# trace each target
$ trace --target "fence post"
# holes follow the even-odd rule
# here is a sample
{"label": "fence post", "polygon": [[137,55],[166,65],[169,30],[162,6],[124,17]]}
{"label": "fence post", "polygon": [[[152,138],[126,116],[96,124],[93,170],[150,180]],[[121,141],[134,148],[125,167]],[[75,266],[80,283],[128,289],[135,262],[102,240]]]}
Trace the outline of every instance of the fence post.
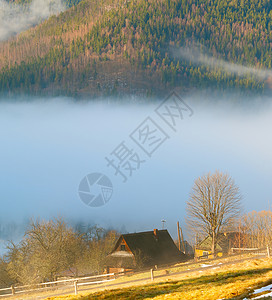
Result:
{"label": "fence post", "polygon": [[75,295],[79,294],[78,293],[78,289],[77,280],[74,281]]}
{"label": "fence post", "polygon": [[269,259],[270,257],[270,250],[268,244],[267,246],[267,255]]}
{"label": "fence post", "polygon": [[151,270],[151,281],[155,280],[154,279],[154,277],[153,268],[151,268],[150,272]]}
{"label": "fence post", "polygon": [[15,295],[15,289],[13,285],[11,285],[11,289],[12,295]]}

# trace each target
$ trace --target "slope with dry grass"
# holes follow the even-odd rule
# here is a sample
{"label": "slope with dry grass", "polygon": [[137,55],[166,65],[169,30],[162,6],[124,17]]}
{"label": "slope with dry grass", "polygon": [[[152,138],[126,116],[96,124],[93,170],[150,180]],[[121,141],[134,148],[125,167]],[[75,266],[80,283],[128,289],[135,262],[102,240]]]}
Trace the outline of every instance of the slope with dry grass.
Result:
{"label": "slope with dry grass", "polygon": [[176,277],[169,275],[169,279],[155,279],[155,283],[149,284],[132,286],[120,289],[105,290],[93,293],[83,293],[77,296],[68,296],[49,298],[48,299],[54,300],[58,299],[75,300],[79,299],[83,300],[94,299],[169,299],[193,299],[204,300],[227,299],[243,299],[251,294],[254,288],[265,285],[272,282],[272,259],[258,259],[250,261],[231,265],[220,268],[215,267],[209,270],[197,271],[193,273]]}

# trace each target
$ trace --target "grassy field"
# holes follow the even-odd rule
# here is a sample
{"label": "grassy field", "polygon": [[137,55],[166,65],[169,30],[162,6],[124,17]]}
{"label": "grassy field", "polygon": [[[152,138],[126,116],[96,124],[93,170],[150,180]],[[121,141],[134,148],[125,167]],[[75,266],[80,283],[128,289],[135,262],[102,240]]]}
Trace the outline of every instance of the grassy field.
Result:
{"label": "grassy field", "polygon": [[[54,300],[60,299],[65,300],[107,299],[186,299],[210,300],[221,299],[242,299],[246,298],[250,299],[250,295],[255,288],[272,283],[272,259],[258,259],[221,267],[217,264],[214,264],[214,267],[208,270],[197,270],[193,273],[180,275],[169,274],[168,278],[155,279],[152,284],[136,284],[131,283],[126,287],[100,291],[90,293],[81,293],[76,296],[70,296],[52,297],[47,299]],[[259,296],[257,293],[254,297]]]}

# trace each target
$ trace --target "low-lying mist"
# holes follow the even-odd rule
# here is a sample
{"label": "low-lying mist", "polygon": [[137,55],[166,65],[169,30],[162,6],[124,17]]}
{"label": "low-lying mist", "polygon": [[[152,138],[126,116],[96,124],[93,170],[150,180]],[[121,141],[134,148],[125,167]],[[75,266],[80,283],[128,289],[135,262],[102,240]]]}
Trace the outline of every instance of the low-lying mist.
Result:
{"label": "low-lying mist", "polygon": [[[224,98],[205,99],[200,96],[186,96],[182,98],[194,111],[193,116],[184,115],[184,119],[179,124],[176,131],[167,130],[168,138],[149,158],[128,136],[148,117],[159,122],[154,113],[154,109],[162,102],[158,100],[147,104],[121,104],[115,101],[78,102],[65,98],[43,99],[33,99],[29,102],[26,98],[11,102],[3,100],[0,104],[0,138],[1,148],[0,165],[1,169],[0,182],[0,197],[1,201],[0,220],[2,224],[9,222],[21,222],[30,217],[48,218],[61,215],[68,220],[81,220],[132,232],[160,228],[162,219],[166,219],[166,226],[175,237],[176,221],[180,221],[184,227],[185,204],[194,181],[199,176],[217,169],[229,173],[234,179],[241,190],[245,211],[268,209],[272,201],[271,184],[272,162],[271,158],[272,148],[271,132],[272,122],[272,109],[269,99],[246,99],[241,103],[232,102],[234,96],[230,95]],[[95,208],[85,205],[78,196],[78,186],[83,176],[95,172],[101,172],[109,177],[113,185],[113,196],[106,205]],[[131,149],[138,153],[144,162],[135,170],[125,183],[120,175],[115,176],[115,170],[107,165],[105,157],[109,157],[114,149],[123,142]]]}
{"label": "low-lying mist", "polygon": [[200,49],[200,45],[197,46],[189,47],[171,48],[172,55],[177,58],[185,60],[194,64],[207,66],[213,69],[219,69],[229,74],[237,75],[241,77],[250,75],[255,78],[263,80],[268,78],[272,76],[271,70],[265,69],[259,69],[254,67],[242,65],[240,64],[229,62],[225,60],[216,58],[209,54],[205,48],[201,46],[202,50]]}
{"label": "low-lying mist", "polygon": [[62,2],[62,0],[32,0],[30,4],[23,5],[21,4],[8,3],[4,0],[0,0],[0,41],[6,40],[11,36],[21,32],[39,23],[50,16],[59,13],[65,9],[65,6]]}

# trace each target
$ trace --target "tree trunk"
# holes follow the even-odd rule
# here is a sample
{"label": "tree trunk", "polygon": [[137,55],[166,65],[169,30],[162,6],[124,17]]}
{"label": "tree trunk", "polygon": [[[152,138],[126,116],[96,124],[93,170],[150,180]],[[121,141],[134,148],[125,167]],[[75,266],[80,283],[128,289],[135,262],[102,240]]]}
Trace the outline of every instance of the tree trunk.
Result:
{"label": "tree trunk", "polygon": [[212,233],[212,243],[211,252],[214,259],[216,256],[216,238],[214,230]]}

